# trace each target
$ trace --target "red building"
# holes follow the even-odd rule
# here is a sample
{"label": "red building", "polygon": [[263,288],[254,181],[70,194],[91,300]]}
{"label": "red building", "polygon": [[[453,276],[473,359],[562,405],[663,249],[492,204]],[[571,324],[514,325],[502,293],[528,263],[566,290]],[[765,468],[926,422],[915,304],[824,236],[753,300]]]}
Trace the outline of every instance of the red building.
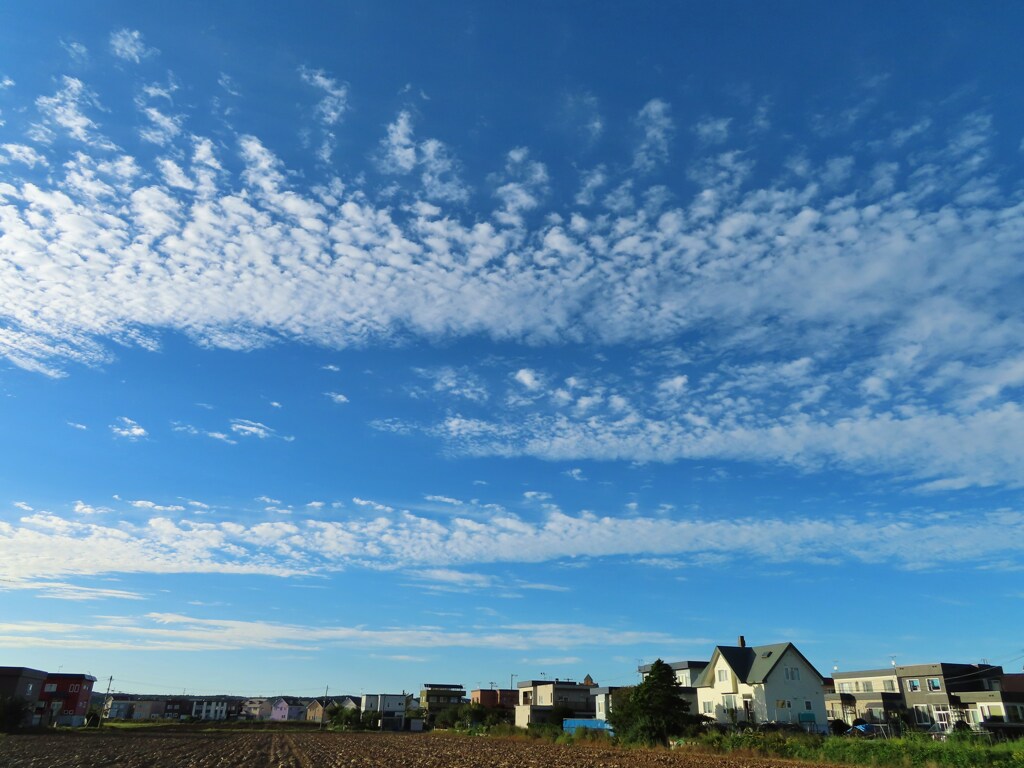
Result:
{"label": "red building", "polygon": [[511,711],[518,703],[519,694],[518,690],[508,689],[479,689],[471,691],[471,702],[480,704],[485,707],[505,709]]}
{"label": "red building", "polygon": [[96,678],[92,675],[76,673],[49,673],[38,698],[37,711],[40,716],[39,723],[43,725],[52,725],[79,726],[84,725],[88,714],[91,696]]}

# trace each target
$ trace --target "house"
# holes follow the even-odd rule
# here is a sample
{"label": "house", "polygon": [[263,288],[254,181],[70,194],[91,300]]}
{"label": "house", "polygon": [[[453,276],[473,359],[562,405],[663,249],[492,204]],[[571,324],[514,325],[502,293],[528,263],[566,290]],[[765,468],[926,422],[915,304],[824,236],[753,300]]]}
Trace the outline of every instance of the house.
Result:
{"label": "house", "polygon": [[413,707],[414,700],[410,694],[364,694],[361,699],[361,709],[362,713],[371,712],[380,712],[380,730],[401,731],[406,729],[406,712]]}
{"label": "house", "polygon": [[907,708],[899,687],[895,668],[843,672],[833,671],[833,690],[825,695],[827,716],[829,720],[840,719],[850,723],[859,718],[870,724],[889,722]]}
{"label": "house", "polygon": [[133,719],[135,707],[135,697],[127,694],[114,694],[108,695],[104,698],[102,711],[104,719],[119,720],[126,720]]}
{"label": "house", "polygon": [[737,646],[716,646],[710,660],[695,682],[699,707],[698,712],[723,724],[777,722],[798,724],[810,731],[821,731],[827,728],[823,677],[791,642],[748,647],[741,635]]}
{"label": "house", "polygon": [[243,701],[240,697],[224,696],[192,699],[191,715],[194,719],[218,721],[237,719]]}
{"label": "house", "polygon": [[326,722],[340,706],[336,699],[329,697],[319,697],[312,700],[307,704],[305,714],[305,720],[315,722]]}
{"label": "house", "polygon": [[491,709],[500,709],[509,711],[513,711],[519,699],[519,692],[515,689],[492,689],[475,689],[470,692],[470,698],[471,702]]}
{"label": "house", "polygon": [[527,727],[532,724],[549,722],[552,715],[561,712],[570,712],[573,719],[595,718],[595,701],[590,692],[599,686],[567,680],[556,680],[529,680],[518,683],[519,701],[515,709],[515,726],[520,727]]}
{"label": "house", "polygon": [[43,725],[60,725],[76,727],[84,725],[88,714],[91,696],[96,678],[90,674],[68,673],[48,673],[37,701],[36,711],[39,717],[38,722]]}
{"label": "house", "polygon": [[47,677],[47,672],[23,667],[5,667],[0,667],[0,699],[8,698],[19,699],[25,703],[25,713],[21,725],[26,726],[36,724],[34,720],[37,701]]}
{"label": "house", "polygon": [[269,720],[270,718],[273,706],[273,700],[265,697],[246,698],[242,703],[240,711],[240,718],[247,720]]}
{"label": "house", "polygon": [[309,700],[290,696],[282,696],[273,700],[270,717],[271,721],[293,721],[306,719],[306,710]]}
{"label": "house", "polygon": [[621,689],[621,686],[602,686],[590,688],[590,693],[594,700],[594,710],[596,719],[603,721],[607,721],[612,708],[612,700],[615,692]]}
{"label": "house", "polygon": [[895,672],[907,711],[912,713],[913,722],[920,727],[930,727],[933,723],[948,728],[955,722],[963,720],[973,727],[1001,723],[1024,725],[1024,693],[1003,690],[1003,669],[999,666],[984,664],[937,663],[917,665],[897,666]]}
{"label": "house", "polygon": [[166,707],[166,700],[157,698],[142,698],[135,702],[134,711],[132,715],[132,719],[137,720],[157,720],[164,719]]}
{"label": "house", "polygon": [[[682,688],[681,696],[689,705],[689,711],[692,715],[697,713],[699,704],[697,694],[696,681],[707,665],[708,661],[677,661],[669,664],[675,676],[676,681]],[[641,675],[642,679],[646,680],[651,668],[651,663],[638,666],[638,671]]]}
{"label": "house", "polygon": [[460,684],[449,684],[423,683],[420,695],[420,706],[423,710],[427,720],[432,724],[438,713],[464,703],[466,692],[464,687]]}

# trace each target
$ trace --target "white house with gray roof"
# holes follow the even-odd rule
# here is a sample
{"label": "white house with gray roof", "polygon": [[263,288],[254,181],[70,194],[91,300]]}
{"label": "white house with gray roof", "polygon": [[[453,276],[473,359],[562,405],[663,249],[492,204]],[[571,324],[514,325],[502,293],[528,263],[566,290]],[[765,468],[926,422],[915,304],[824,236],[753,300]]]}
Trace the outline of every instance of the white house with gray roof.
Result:
{"label": "white house with gray roof", "polygon": [[823,677],[792,643],[783,643],[748,647],[742,635],[737,646],[716,646],[708,664],[696,680],[698,713],[711,717],[719,723],[755,723],[774,722],[798,724],[808,730],[819,731],[827,727]]}

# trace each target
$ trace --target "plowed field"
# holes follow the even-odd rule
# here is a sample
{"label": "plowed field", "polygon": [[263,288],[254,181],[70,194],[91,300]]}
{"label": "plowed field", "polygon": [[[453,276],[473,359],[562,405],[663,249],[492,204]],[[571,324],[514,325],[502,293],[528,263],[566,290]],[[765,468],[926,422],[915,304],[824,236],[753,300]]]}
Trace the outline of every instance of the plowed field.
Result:
{"label": "plowed field", "polygon": [[775,759],[709,755],[655,750],[623,750],[601,746],[579,745],[565,746],[536,741],[423,734],[262,733],[194,732],[169,733],[162,731],[146,731],[10,736],[0,739],[0,767],[7,768],[254,768],[771,768],[801,764]]}

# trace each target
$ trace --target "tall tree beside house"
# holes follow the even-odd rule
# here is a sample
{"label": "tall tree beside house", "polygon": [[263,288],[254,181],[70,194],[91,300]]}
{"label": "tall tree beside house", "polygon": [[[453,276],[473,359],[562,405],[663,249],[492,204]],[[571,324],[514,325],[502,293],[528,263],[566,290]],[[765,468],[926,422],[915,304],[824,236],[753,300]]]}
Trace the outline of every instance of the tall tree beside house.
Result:
{"label": "tall tree beside house", "polygon": [[653,663],[645,680],[637,686],[620,689],[613,694],[611,710],[608,715],[608,719],[620,741],[633,744],[668,744],[669,737],[682,734],[686,727],[701,718],[689,715],[689,703],[682,697],[683,691],[670,666],[660,659]]}

